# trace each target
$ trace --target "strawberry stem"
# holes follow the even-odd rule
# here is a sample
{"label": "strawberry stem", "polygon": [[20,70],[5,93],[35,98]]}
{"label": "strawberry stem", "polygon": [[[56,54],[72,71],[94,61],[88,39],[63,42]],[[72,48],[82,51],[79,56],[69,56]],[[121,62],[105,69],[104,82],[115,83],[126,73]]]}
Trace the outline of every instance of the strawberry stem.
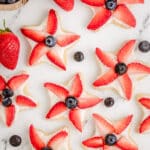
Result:
{"label": "strawberry stem", "polygon": [[6,22],[4,18],[3,21],[3,25],[4,29],[0,29],[0,34],[3,33],[7,32],[11,32],[11,30],[7,27],[6,26]]}

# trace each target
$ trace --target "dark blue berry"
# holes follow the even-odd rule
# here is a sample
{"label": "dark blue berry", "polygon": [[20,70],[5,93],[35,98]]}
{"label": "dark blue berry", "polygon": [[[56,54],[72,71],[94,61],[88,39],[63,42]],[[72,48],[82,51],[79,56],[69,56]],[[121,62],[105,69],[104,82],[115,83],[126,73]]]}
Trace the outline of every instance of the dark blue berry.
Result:
{"label": "dark blue berry", "polygon": [[138,46],[140,51],[142,52],[146,52],[150,51],[150,43],[147,41],[141,41]]}
{"label": "dark blue berry", "polygon": [[10,145],[11,145],[15,147],[20,146],[22,141],[21,137],[17,135],[14,135],[10,137],[9,141]]}
{"label": "dark blue berry", "polygon": [[45,45],[49,47],[54,47],[56,44],[56,39],[52,36],[47,36],[45,40]]}
{"label": "dark blue berry", "polygon": [[115,10],[117,6],[117,0],[106,0],[105,4],[106,8],[106,9],[111,10]]}
{"label": "dark blue berry", "polygon": [[12,4],[17,2],[19,0],[7,0],[7,4]]}
{"label": "dark blue berry", "polygon": [[66,106],[70,109],[73,109],[77,107],[78,103],[77,99],[74,97],[70,96],[66,98],[65,102]]}
{"label": "dark blue berry", "polygon": [[127,65],[124,63],[118,63],[118,65],[117,63],[115,67],[115,71],[118,75],[122,75],[126,73],[128,68],[127,69]]}
{"label": "dark blue berry", "polygon": [[104,102],[105,106],[110,107],[114,105],[114,99],[112,97],[109,97],[105,98]]}
{"label": "dark blue berry", "polygon": [[83,61],[84,59],[84,54],[80,51],[76,52],[74,55],[74,59],[79,62]]}
{"label": "dark blue berry", "polygon": [[117,137],[113,134],[108,134],[107,136],[106,134],[105,140],[105,144],[109,146],[114,146],[112,145],[116,144],[117,140]]}
{"label": "dark blue berry", "polygon": [[45,147],[40,150],[51,150],[53,149],[49,147]]}
{"label": "dark blue berry", "polygon": [[6,107],[8,107],[12,105],[12,99],[9,97],[5,98],[2,100],[2,105]]}
{"label": "dark blue berry", "polygon": [[7,88],[2,91],[2,95],[6,98],[8,97],[12,97],[14,94],[14,92],[10,89]]}

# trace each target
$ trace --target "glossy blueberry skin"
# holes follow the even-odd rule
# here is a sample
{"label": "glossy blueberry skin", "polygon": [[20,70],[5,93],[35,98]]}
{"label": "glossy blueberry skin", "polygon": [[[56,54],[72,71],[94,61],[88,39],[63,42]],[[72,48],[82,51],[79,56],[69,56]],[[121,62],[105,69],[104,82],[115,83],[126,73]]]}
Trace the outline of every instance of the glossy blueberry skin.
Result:
{"label": "glossy blueberry skin", "polygon": [[10,97],[6,97],[8,98],[4,98],[2,101],[2,105],[5,107],[8,107],[12,105],[12,99]]}
{"label": "glossy blueberry skin", "polygon": [[66,98],[65,101],[66,106],[70,109],[73,109],[77,107],[78,103],[77,99],[74,97],[70,96]]}
{"label": "glossy blueberry skin", "polygon": [[115,10],[117,6],[117,0],[106,0],[105,4],[106,8],[106,9],[111,10]]}
{"label": "glossy blueberry skin", "polygon": [[7,88],[2,91],[2,95],[6,98],[8,97],[12,97],[14,94],[14,92],[10,89]]}
{"label": "glossy blueberry skin", "polygon": [[44,39],[46,40],[44,41],[46,46],[49,47],[54,47],[56,44],[56,39],[52,36],[48,36]]}
{"label": "glossy blueberry skin", "polygon": [[127,69],[127,65],[124,63],[118,63],[117,65],[116,63],[115,69],[115,73],[119,74],[117,75],[122,75],[126,73],[128,68]]}
{"label": "glossy blueberry skin", "polygon": [[74,55],[74,59],[78,62],[80,62],[84,60],[84,54],[80,51],[76,52]]}
{"label": "glossy blueberry skin", "polygon": [[107,136],[106,134],[105,140],[105,144],[109,146],[111,146],[115,145],[117,141],[117,137],[113,134],[108,134]]}
{"label": "glossy blueberry skin", "polygon": [[52,150],[52,148],[46,147],[45,147],[40,150]]}
{"label": "glossy blueberry skin", "polygon": [[21,137],[17,135],[14,135],[10,137],[9,141],[10,145],[14,146],[15,147],[20,146],[22,142],[22,141]]}
{"label": "glossy blueberry skin", "polygon": [[150,51],[150,43],[147,41],[141,41],[138,46],[138,47],[141,52],[145,52],[145,53]]}
{"label": "glossy blueberry skin", "polygon": [[106,107],[112,107],[113,106],[115,101],[114,100],[112,97],[108,97],[104,99],[104,103]]}

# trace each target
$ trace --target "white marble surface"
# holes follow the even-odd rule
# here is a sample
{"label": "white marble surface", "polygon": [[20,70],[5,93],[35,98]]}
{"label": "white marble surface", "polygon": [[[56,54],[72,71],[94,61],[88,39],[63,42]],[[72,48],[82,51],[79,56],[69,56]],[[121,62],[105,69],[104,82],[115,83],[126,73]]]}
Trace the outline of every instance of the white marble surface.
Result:
{"label": "white marble surface", "polygon": [[[9,77],[25,69],[30,74],[30,78],[28,86],[31,93],[34,98],[39,104],[38,108],[31,110],[18,113],[15,121],[12,127],[8,128],[4,125],[3,121],[0,121],[0,150],[30,150],[31,146],[29,141],[28,130],[29,125],[32,123],[37,127],[49,132],[58,129],[62,126],[69,125],[71,129],[71,140],[72,150],[82,150],[81,144],[81,140],[90,137],[94,128],[92,126],[90,129],[88,123],[84,130],[83,134],[81,134],[70,126],[67,121],[58,122],[54,120],[47,120],[43,118],[50,107],[50,99],[46,91],[43,87],[43,83],[47,81],[52,81],[61,84],[69,79],[77,72],[81,72],[85,78],[85,89],[101,97],[106,97],[107,95],[114,96],[116,100],[115,106],[109,109],[104,107],[103,102],[94,108],[88,113],[89,123],[91,122],[90,115],[91,112],[97,112],[113,120],[120,119],[118,118],[134,113],[134,118],[132,124],[130,127],[130,135],[139,147],[139,150],[148,150],[150,146],[150,133],[141,135],[137,133],[137,128],[142,117],[142,110],[137,104],[136,99],[136,95],[140,93],[150,93],[150,76],[147,77],[140,81],[136,82],[134,80],[134,96],[130,102],[123,101],[117,94],[112,92],[111,89],[107,90],[102,90],[94,89],[91,84],[99,73],[99,69],[96,61],[94,52],[96,47],[100,47],[105,50],[114,51],[120,48],[125,41],[134,38],[140,40],[150,40],[150,0],[145,0],[145,5],[135,5],[130,8],[135,16],[136,16],[137,24],[136,28],[132,29],[123,29],[111,24],[106,26],[97,32],[91,32],[86,29],[86,25],[92,16],[91,10],[78,0],[75,0],[76,2],[74,10],[68,13],[59,8],[52,0],[29,0],[29,2],[22,8],[15,11],[6,12],[0,11],[0,23],[5,18],[8,25],[19,37],[21,41],[21,51],[18,65],[16,71],[9,71],[1,66],[0,67],[0,73],[4,76]],[[19,30],[21,26],[28,25],[39,24],[46,16],[50,8],[54,8],[60,15],[62,24],[65,28],[81,35],[80,41],[72,48],[68,52],[68,64],[66,73],[46,64],[42,64],[34,67],[28,67],[27,63],[29,51],[29,44],[22,35]],[[22,136],[23,143],[20,147],[14,148],[9,145],[8,140],[13,133]],[[150,65],[150,53],[142,54],[136,48],[135,52],[135,56],[142,61]],[[85,55],[85,60],[80,63],[75,62],[72,57],[74,52],[79,50],[83,51]],[[145,113],[150,115],[150,111]]]}

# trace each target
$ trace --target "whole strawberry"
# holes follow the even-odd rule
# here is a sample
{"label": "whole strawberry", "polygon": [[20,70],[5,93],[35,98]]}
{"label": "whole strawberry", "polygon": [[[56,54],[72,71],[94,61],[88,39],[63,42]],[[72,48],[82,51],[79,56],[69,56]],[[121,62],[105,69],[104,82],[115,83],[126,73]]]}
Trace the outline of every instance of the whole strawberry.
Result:
{"label": "whole strawberry", "polygon": [[10,29],[6,27],[5,22],[4,20],[4,29],[0,29],[0,63],[7,68],[12,70],[16,68],[18,60],[19,53],[20,49],[20,43],[18,38]]}

